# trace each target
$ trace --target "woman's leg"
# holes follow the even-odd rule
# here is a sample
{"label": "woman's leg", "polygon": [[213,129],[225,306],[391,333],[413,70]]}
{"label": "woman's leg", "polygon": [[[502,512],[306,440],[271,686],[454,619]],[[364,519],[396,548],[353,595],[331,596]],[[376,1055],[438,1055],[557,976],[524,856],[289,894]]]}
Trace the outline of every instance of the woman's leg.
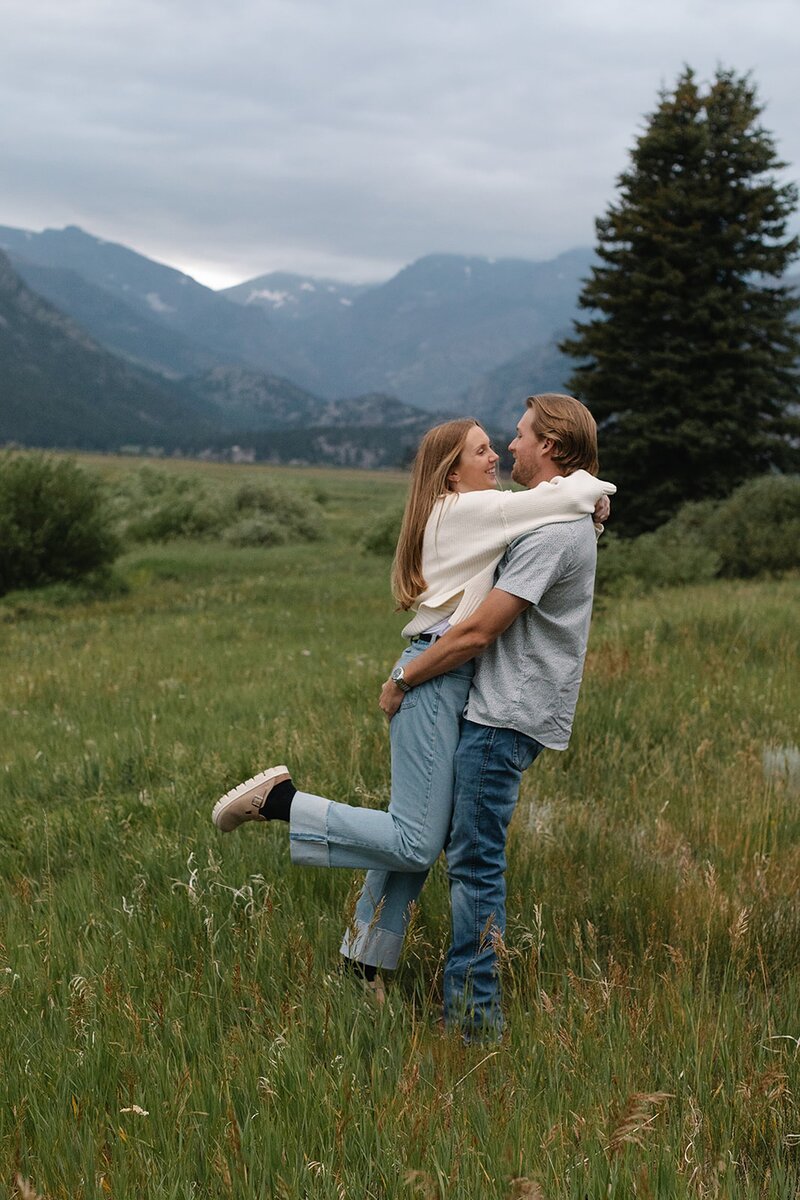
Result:
{"label": "woman's leg", "polygon": [[[396,965],[410,902],[418,895],[428,870],[442,851],[449,830],[453,795],[453,761],[459,738],[460,724],[470,685],[474,665],[470,663],[410,690],[390,724],[392,752],[392,790],[388,813],[340,803],[299,791],[292,793],[289,818],[291,860],[297,865],[360,867],[369,869],[368,882],[359,901],[353,935],[369,954],[381,953],[380,962],[387,967]],[[249,792],[239,797],[243,784],[218,802],[212,817],[224,832],[259,816]],[[237,811],[235,821],[223,824],[216,811],[223,805],[230,818],[231,797],[247,806],[246,816]],[[399,662],[406,663],[426,649],[428,644],[417,642],[406,649]],[[360,950],[345,937],[347,957],[361,957]],[[288,781],[286,768],[274,768],[264,776],[283,770]],[[377,938],[387,945],[376,950]]]}
{"label": "woman's leg", "polygon": [[[380,871],[425,872],[439,856],[448,832],[452,807],[453,758],[458,741],[460,719],[469,688],[473,664],[466,665],[417,687],[407,694],[389,727],[392,750],[392,778],[391,801],[388,813],[334,802],[299,790],[291,801],[290,840],[292,861],[298,865],[376,868]],[[424,644],[410,646],[401,657],[401,663],[408,661],[426,648]]]}
{"label": "woman's leg", "polygon": [[[440,793],[436,805],[436,820],[429,823],[429,847],[431,854],[447,837],[452,812],[453,760],[459,739],[461,718],[472,670],[471,666],[455,687],[448,685],[439,694],[436,719],[426,719],[426,709],[406,709],[406,722],[398,722],[403,705],[390,724],[392,752],[392,798],[388,814],[402,810],[411,795],[422,796],[428,783],[435,783]],[[350,925],[345,932],[340,950],[342,954],[365,965],[392,969],[397,966],[411,905],[418,898],[429,870],[373,869],[369,870]],[[429,775],[424,764],[434,758],[437,764],[437,774]]]}
{"label": "woman's leg", "polygon": [[410,915],[410,907],[417,899],[427,878],[429,871],[411,872],[373,870],[368,872],[357,903],[353,919],[344,934],[340,948],[341,955],[364,965],[393,970],[397,965]]}

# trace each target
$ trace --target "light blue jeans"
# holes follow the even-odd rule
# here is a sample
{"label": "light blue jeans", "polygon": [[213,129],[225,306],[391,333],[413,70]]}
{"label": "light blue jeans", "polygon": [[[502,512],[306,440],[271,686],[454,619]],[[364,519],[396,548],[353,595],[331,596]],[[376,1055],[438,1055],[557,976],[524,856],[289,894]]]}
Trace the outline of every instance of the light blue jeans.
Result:
{"label": "light blue jeans", "polygon": [[503,1025],[497,967],[496,941],[504,935],[506,914],[505,853],[507,830],[518,799],[521,775],[544,748],[537,740],[512,729],[483,726],[464,718],[455,760],[454,812],[446,852],[450,885],[452,935],[444,972],[444,1012],[447,1025],[462,1029],[466,1040],[500,1037]]}
{"label": "light blue jeans", "polygon": [[[350,928],[345,933],[340,951],[346,956],[377,967],[395,968],[399,958],[411,902],[417,899],[429,870],[443,849],[449,831],[453,804],[454,756],[459,741],[461,720],[473,672],[472,662],[418,686],[406,694],[390,725],[391,759],[391,801],[387,812],[347,805],[298,790],[291,805],[290,850],[294,865],[369,868]],[[428,648],[428,642],[414,641],[402,654],[398,663],[405,665]]]}

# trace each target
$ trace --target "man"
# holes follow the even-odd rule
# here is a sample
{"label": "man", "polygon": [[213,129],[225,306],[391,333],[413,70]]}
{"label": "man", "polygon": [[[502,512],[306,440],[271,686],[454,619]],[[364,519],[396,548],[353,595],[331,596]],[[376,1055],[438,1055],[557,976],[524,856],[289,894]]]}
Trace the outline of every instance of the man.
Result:
{"label": "man", "polygon": [[[569,741],[588,638],[596,562],[596,536],[590,516],[567,523],[546,525],[513,541],[498,569],[494,589],[473,615],[451,629],[408,665],[400,684],[390,677],[382,689],[380,705],[389,718],[396,712],[406,691],[475,657],[479,658],[468,701],[455,763],[455,799],[453,821],[446,849],[452,909],[452,938],[445,969],[445,1018],[449,1026],[461,1028],[466,1039],[500,1036],[503,1025],[495,945],[505,928],[505,847],[507,831],[518,797],[521,775],[544,748],[566,750]],[[530,397],[509,448],[514,456],[513,480],[527,487],[582,469],[598,472],[596,426],[587,409],[572,397],[549,394]]]}

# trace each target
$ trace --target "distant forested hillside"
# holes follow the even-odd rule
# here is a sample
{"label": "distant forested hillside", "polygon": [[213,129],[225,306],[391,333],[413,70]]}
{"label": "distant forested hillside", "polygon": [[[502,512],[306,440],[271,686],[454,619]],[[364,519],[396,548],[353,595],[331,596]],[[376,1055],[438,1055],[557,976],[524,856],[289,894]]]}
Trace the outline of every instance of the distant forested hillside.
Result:
{"label": "distant forested hillside", "polygon": [[81,327],[27,287],[11,267],[7,257],[0,252],[0,441],[12,441],[37,446],[112,448],[129,441],[162,445],[200,445],[215,429],[212,410],[201,401],[189,399],[179,387],[163,379],[128,366],[99,346]]}

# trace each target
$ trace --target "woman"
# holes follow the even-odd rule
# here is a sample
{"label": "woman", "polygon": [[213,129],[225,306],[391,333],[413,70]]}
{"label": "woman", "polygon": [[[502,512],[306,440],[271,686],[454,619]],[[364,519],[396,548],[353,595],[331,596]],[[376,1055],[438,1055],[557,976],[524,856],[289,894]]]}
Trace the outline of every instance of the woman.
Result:
{"label": "woman", "polygon": [[[428,871],[445,845],[452,810],[453,762],[473,670],[471,662],[408,691],[390,725],[392,784],[388,813],[335,802],[295,789],[286,766],[273,767],[231,790],[217,802],[211,818],[224,833],[249,820],[288,820],[292,861],[296,864],[369,868],[353,921],[342,942],[342,954],[371,979],[377,967],[396,967],[410,904],[418,895]],[[614,488],[582,470],[517,493],[497,491],[496,456],[484,428],[471,418],[440,424],[425,435],[417,454],[392,573],[393,590],[400,608],[416,612],[402,633],[411,640],[391,675],[402,684],[402,668],[451,627],[473,613],[492,588],[495,568],[510,542],[545,523],[577,520],[592,512]]]}

